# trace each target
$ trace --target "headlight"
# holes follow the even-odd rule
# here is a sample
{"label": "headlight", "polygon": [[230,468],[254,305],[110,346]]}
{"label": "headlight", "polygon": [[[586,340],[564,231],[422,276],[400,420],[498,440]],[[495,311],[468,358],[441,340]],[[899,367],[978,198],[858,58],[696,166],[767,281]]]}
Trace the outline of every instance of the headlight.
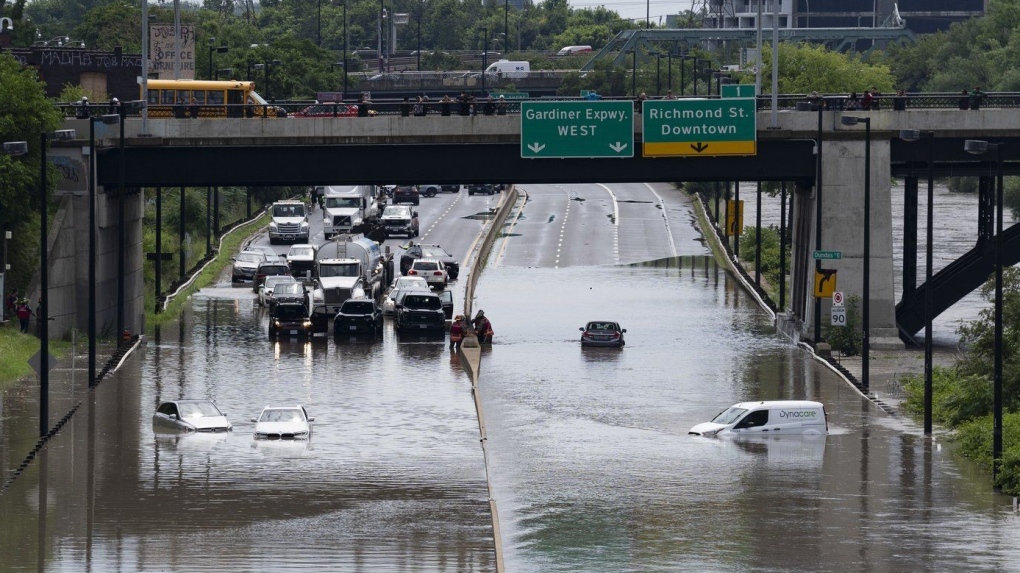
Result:
{"label": "headlight", "polygon": [[301,224],[301,228],[304,229],[304,228],[308,228],[309,225],[308,222],[302,222]]}
{"label": "headlight", "polygon": [[279,327],[280,327],[280,321],[278,320],[274,320],[274,326]]}
{"label": "headlight", "polygon": [[309,328],[311,326],[311,322],[310,320],[306,320],[302,323],[305,328]]}
{"label": "headlight", "polygon": [[276,222],[270,222],[269,226],[271,230],[272,229],[276,229],[278,225],[277,224]]}

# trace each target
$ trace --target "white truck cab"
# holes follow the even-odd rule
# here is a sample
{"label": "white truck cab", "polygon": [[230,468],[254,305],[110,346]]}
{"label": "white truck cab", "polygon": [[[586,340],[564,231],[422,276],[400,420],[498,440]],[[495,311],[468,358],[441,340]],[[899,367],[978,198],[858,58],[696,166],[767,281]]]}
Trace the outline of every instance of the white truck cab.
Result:
{"label": "white truck cab", "polygon": [[319,189],[323,196],[323,233],[327,240],[340,233],[351,233],[354,228],[360,225],[366,218],[378,216],[378,207],[373,186],[369,185],[357,185],[355,186],[326,186]]}
{"label": "white truck cab", "polygon": [[307,243],[310,237],[307,205],[300,201],[292,200],[282,200],[274,203],[271,208],[272,219],[269,225],[269,234],[270,244],[275,244],[282,241]]}
{"label": "white truck cab", "polygon": [[737,403],[722,412],[711,421],[699,424],[691,428],[688,433],[701,436],[730,435],[824,435],[828,433],[827,418],[823,404],[812,401],[760,401]]}

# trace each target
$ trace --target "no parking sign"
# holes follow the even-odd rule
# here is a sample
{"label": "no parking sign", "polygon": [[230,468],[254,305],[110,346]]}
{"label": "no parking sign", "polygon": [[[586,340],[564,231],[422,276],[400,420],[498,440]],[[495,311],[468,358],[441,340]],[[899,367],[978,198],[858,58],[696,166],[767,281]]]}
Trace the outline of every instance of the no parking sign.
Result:
{"label": "no parking sign", "polygon": [[832,297],[831,318],[831,325],[836,326],[846,326],[846,308],[844,305],[844,296],[843,292],[834,292]]}
{"label": "no parking sign", "polygon": [[832,299],[832,304],[835,306],[844,306],[844,295],[843,291],[833,292]]}

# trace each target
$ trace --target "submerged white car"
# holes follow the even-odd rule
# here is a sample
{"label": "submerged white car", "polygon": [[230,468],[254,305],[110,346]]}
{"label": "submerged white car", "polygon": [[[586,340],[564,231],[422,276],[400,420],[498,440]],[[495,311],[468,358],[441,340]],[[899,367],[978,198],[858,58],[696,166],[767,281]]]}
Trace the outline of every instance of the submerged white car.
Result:
{"label": "submerged white car", "polygon": [[225,416],[211,400],[182,399],[180,400],[162,402],[157,409],[152,420],[154,427],[163,430],[191,432],[225,432],[231,430],[232,426]]}
{"label": "submerged white car", "polygon": [[310,437],[311,431],[310,422],[314,421],[314,418],[309,417],[304,407],[299,405],[293,406],[266,406],[258,418],[252,418],[251,421],[256,423],[254,435],[256,439],[306,439]]}

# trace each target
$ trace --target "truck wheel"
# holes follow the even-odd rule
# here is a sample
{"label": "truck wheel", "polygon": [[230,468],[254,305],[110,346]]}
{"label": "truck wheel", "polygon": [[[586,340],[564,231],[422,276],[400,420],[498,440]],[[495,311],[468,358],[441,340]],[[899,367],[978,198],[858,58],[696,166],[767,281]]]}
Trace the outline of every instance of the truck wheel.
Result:
{"label": "truck wheel", "polygon": [[270,236],[269,243],[270,241],[270,245],[273,245],[277,244],[277,240],[271,237]]}

